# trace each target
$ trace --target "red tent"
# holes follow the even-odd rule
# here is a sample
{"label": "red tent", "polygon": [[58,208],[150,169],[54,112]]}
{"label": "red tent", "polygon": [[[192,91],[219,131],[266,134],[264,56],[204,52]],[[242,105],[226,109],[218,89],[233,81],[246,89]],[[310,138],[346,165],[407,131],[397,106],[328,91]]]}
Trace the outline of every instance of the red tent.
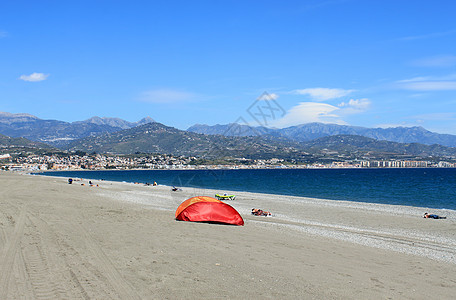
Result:
{"label": "red tent", "polygon": [[182,203],[180,205],[177,209],[175,215],[177,220],[197,222],[210,222],[237,225],[244,225],[244,221],[238,212],[231,206],[221,201],[211,197],[203,196],[199,196],[188,199]]}

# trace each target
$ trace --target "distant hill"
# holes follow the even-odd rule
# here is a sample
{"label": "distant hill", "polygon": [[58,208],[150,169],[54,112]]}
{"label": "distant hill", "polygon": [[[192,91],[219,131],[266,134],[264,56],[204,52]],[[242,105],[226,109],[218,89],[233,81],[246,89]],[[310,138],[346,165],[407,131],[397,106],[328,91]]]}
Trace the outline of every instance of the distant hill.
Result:
{"label": "distant hill", "polygon": [[430,145],[434,144],[438,144],[449,147],[456,147],[456,135],[434,133],[421,127],[406,127],[384,128],[370,128],[332,124],[314,123],[309,123],[280,129],[274,129],[262,127],[250,127],[246,125],[234,124],[212,126],[197,124],[187,129],[188,131],[193,132],[207,134],[218,134],[231,136],[267,135],[286,138],[300,142],[304,142],[327,136],[340,135],[356,135],[363,136],[379,140],[383,140],[402,143],[418,143]]}
{"label": "distant hill", "polygon": [[134,123],[115,118],[104,118],[94,117],[90,119],[71,123],[57,120],[44,120],[32,115],[26,114],[15,114],[0,112],[0,133],[12,137],[23,137],[33,141],[39,141],[57,147],[64,148],[72,141],[89,136],[93,136],[105,133],[118,131],[126,128],[130,128],[148,123],[154,121],[149,117],[145,118],[139,121]]}
{"label": "distant hill", "polygon": [[0,134],[0,147],[19,146],[23,146],[41,148],[45,148],[49,149],[54,147],[52,147],[44,143],[37,142],[31,141],[25,138],[14,138],[10,137]]}
{"label": "distant hill", "polygon": [[187,131],[192,132],[204,134],[214,135],[235,136],[252,136],[263,135],[267,134],[276,136],[281,134],[276,134],[276,129],[271,129],[264,127],[258,126],[260,127],[253,127],[245,125],[235,123],[231,123],[226,125],[221,125],[219,124],[211,126],[203,124],[196,124],[188,128]]}
{"label": "distant hill", "polygon": [[456,148],[452,147],[447,147],[435,144],[433,145],[427,145],[416,143],[401,143],[386,141],[379,141],[375,139],[361,136],[349,135],[337,135],[319,138],[308,142],[303,143],[303,147],[308,151],[313,152],[324,149],[347,154],[358,153],[367,153],[371,152],[387,154],[406,155],[411,155],[421,157],[437,156],[441,157],[456,156]]}
{"label": "distant hill", "polygon": [[245,136],[241,137],[200,134],[181,130],[158,123],[150,123],[146,125],[94,137],[89,137],[73,142],[69,145],[69,150],[79,150],[89,152],[123,154],[131,154],[136,152],[145,153],[158,153],[189,156],[199,156],[211,158],[225,158],[229,157],[261,159],[276,158],[316,161],[318,158],[340,160],[340,154],[354,159],[360,159],[367,155],[379,158],[418,157],[447,157],[456,155],[456,149],[439,145],[426,145],[415,143],[400,143],[378,140],[361,136],[341,135],[324,137],[310,141],[298,143],[282,137],[262,136]]}
{"label": "distant hill", "polygon": [[56,151],[57,149],[46,144],[38,142],[31,141],[27,139],[23,138],[14,138],[10,137],[0,134],[0,154],[9,153],[9,154],[26,151],[27,152],[31,152],[36,153],[45,151],[46,152],[50,151],[51,152]]}
{"label": "distant hill", "polygon": [[[156,153],[214,158],[232,157],[237,158],[282,158],[292,160],[338,159],[339,155],[357,159],[365,156],[389,158],[407,155],[419,157],[455,157],[455,149],[443,145],[456,146],[456,136],[431,132],[420,127],[372,128],[316,123],[312,123],[280,129],[275,129],[234,124],[209,126],[205,125],[195,125],[185,131],[154,122],[149,116],[137,122],[130,122],[117,118],[107,118],[93,117],[87,120],[70,123],[56,120],[43,120],[28,114],[13,114],[0,112],[0,133],[13,138],[3,138],[5,145],[15,142],[19,148],[21,143],[25,143],[29,147],[45,148],[44,143],[63,149],[78,150],[101,153],[130,154],[138,152],[145,153]],[[28,140],[14,139],[20,137]]]}
{"label": "distant hill", "polygon": [[101,118],[97,116],[91,118],[84,121],[78,121],[71,123],[75,125],[78,124],[92,124],[101,125],[101,126],[105,125],[117,128],[126,129],[132,128],[134,127],[143,125],[149,123],[154,122],[153,118],[148,117],[144,118],[137,122],[129,122],[119,118],[109,118],[105,117]]}
{"label": "distant hill", "polygon": [[230,157],[261,158],[284,157],[290,157],[299,152],[300,144],[281,138],[274,140],[268,137],[230,137],[199,134],[181,130],[158,123],[150,123],[141,126],[112,133],[105,134],[93,137],[89,137],[73,142],[69,145],[69,150],[80,150],[90,152],[105,153],[128,154],[137,152],[146,153],[159,153],[189,156],[202,156],[210,158]]}

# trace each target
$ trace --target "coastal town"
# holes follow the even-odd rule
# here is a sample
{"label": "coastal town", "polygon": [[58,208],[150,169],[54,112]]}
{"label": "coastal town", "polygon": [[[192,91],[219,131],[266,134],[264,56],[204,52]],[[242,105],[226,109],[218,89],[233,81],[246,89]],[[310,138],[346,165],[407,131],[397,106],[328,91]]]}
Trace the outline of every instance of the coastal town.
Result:
{"label": "coastal town", "polygon": [[255,159],[239,158],[221,161],[214,161],[206,160],[196,157],[175,156],[164,154],[154,154],[120,155],[72,153],[66,154],[44,154],[16,155],[7,153],[0,155],[0,166],[2,170],[17,171],[36,171],[59,170],[103,170],[116,169],[120,170],[131,169],[247,169],[274,168],[452,168],[456,167],[456,163],[449,161],[403,160],[356,160],[321,162],[306,163],[274,158],[268,159]]}

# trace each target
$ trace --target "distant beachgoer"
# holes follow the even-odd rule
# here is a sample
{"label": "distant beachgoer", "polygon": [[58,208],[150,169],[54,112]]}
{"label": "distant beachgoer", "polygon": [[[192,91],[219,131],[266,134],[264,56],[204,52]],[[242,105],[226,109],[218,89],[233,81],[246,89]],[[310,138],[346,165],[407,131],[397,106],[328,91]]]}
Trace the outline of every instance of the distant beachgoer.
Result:
{"label": "distant beachgoer", "polygon": [[446,219],[446,217],[442,217],[435,214],[430,214],[426,212],[423,217],[425,218],[440,219]]}
{"label": "distant beachgoer", "polygon": [[172,191],[178,191],[178,187],[177,189],[174,185],[172,188]]}
{"label": "distant beachgoer", "polygon": [[261,210],[262,209],[258,209],[252,208],[251,214],[253,215],[260,216],[270,216],[271,214],[270,212]]}
{"label": "distant beachgoer", "polygon": [[68,184],[72,184],[73,180],[74,179],[70,178],[68,180]]}
{"label": "distant beachgoer", "polygon": [[89,181],[89,184],[92,185],[92,181]]}
{"label": "distant beachgoer", "polygon": [[154,181],[153,186],[157,186],[158,185],[157,182]]}

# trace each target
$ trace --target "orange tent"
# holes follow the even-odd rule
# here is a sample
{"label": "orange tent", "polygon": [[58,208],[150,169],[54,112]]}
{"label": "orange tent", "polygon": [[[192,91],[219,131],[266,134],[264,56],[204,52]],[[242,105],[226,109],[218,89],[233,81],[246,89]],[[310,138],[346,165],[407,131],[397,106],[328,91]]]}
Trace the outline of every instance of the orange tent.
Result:
{"label": "orange tent", "polygon": [[244,225],[244,221],[238,212],[231,206],[221,201],[211,197],[203,196],[198,196],[186,200],[180,204],[176,211],[175,216],[177,220],[197,222],[207,222],[222,223],[236,225]]}

